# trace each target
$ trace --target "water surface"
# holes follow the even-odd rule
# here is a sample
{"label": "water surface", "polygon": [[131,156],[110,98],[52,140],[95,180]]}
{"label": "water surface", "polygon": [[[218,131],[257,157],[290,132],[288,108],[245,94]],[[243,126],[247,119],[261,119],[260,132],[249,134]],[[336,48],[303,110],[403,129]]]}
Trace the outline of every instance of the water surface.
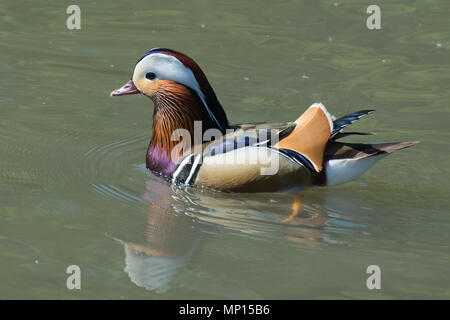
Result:
{"label": "water surface", "polygon": [[[81,30],[66,30],[66,3],[58,1],[5,1],[0,6],[0,298],[131,299],[263,298],[360,299],[450,298],[450,283],[449,137],[450,35],[448,1],[378,1],[382,11],[382,30],[371,31],[366,28],[366,1],[215,1],[76,1],[81,8]],[[293,196],[281,194],[230,194],[172,186],[145,171],[145,153],[151,132],[153,105],[142,95],[111,99],[108,93],[128,80],[137,59],[152,47],[170,47],[187,53],[203,67],[232,123],[294,120],[313,102],[322,101],[335,116],[370,107],[378,112],[353,125],[352,129],[378,132],[376,136],[356,138],[365,141],[399,141],[422,140],[421,144],[387,157],[356,181],[340,186],[310,189],[302,193],[302,207],[299,216],[289,220]],[[67,290],[65,269],[71,264],[81,266],[82,290]],[[366,289],[366,267],[378,264],[382,273],[382,290]]]}

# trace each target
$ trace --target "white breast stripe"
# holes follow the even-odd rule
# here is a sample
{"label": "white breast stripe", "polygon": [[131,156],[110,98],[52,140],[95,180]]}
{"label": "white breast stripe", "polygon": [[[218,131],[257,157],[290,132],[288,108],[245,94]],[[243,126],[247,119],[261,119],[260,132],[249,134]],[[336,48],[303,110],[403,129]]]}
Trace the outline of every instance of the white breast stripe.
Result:
{"label": "white breast stripe", "polygon": [[199,154],[195,159],[190,172],[188,177],[187,178],[185,182],[186,185],[188,185],[193,175],[196,170],[197,166],[198,167],[201,156],[201,154]]}
{"label": "white breast stripe", "polygon": [[183,169],[184,167],[194,155],[194,154],[188,156],[184,159],[182,161],[179,165],[175,171],[172,176],[172,183],[176,182],[176,179],[179,174]]}

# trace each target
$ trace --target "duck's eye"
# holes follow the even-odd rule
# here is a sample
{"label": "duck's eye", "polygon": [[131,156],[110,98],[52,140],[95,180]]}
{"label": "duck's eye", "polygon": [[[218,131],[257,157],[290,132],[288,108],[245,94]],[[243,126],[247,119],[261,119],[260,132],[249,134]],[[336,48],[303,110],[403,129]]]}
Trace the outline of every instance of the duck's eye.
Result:
{"label": "duck's eye", "polygon": [[145,77],[150,80],[152,80],[156,78],[156,77],[155,73],[151,72],[147,72],[149,73],[146,73]]}

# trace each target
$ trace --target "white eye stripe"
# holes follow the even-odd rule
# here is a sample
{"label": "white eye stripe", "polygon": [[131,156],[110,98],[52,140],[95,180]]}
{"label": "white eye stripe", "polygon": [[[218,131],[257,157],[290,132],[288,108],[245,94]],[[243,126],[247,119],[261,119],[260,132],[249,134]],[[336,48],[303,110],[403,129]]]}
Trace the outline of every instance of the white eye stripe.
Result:
{"label": "white eye stripe", "polygon": [[197,91],[201,90],[191,70],[183,65],[178,59],[172,56],[160,53],[155,53],[149,55],[144,58],[136,65],[133,77],[143,77],[146,73],[151,72],[155,73],[159,79],[170,80],[180,83]]}
{"label": "white eye stripe", "polygon": [[145,77],[148,72],[156,73],[157,79],[164,80],[170,80],[184,85],[194,90],[198,95],[202,101],[209,115],[221,130],[223,129],[206,102],[205,97],[195,77],[194,73],[179,60],[173,56],[160,53],[155,53],[147,56],[137,63],[133,76],[133,82],[136,84]]}

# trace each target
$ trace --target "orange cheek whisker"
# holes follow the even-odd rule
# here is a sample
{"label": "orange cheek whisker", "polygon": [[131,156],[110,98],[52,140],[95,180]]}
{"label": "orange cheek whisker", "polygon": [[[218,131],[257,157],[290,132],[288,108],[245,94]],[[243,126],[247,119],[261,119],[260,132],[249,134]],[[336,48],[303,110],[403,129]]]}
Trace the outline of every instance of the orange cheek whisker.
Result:
{"label": "orange cheek whisker", "polygon": [[202,121],[201,106],[198,105],[198,100],[193,96],[191,91],[187,88],[174,82],[165,80],[160,80],[152,83],[159,83],[156,85],[147,84],[144,89],[146,94],[155,88],[158,88],[149,95],[154,102],[155,106],[153,121],[153,135],[149,146],[149,150],[157,149],[159,155],[166,151],[168,159],[170,159],[173,148],[183,140],[173,141],[172,136],[173,132],[178,129],[184,129],[188,130],[193,140],[194,130],[194,121]]}

